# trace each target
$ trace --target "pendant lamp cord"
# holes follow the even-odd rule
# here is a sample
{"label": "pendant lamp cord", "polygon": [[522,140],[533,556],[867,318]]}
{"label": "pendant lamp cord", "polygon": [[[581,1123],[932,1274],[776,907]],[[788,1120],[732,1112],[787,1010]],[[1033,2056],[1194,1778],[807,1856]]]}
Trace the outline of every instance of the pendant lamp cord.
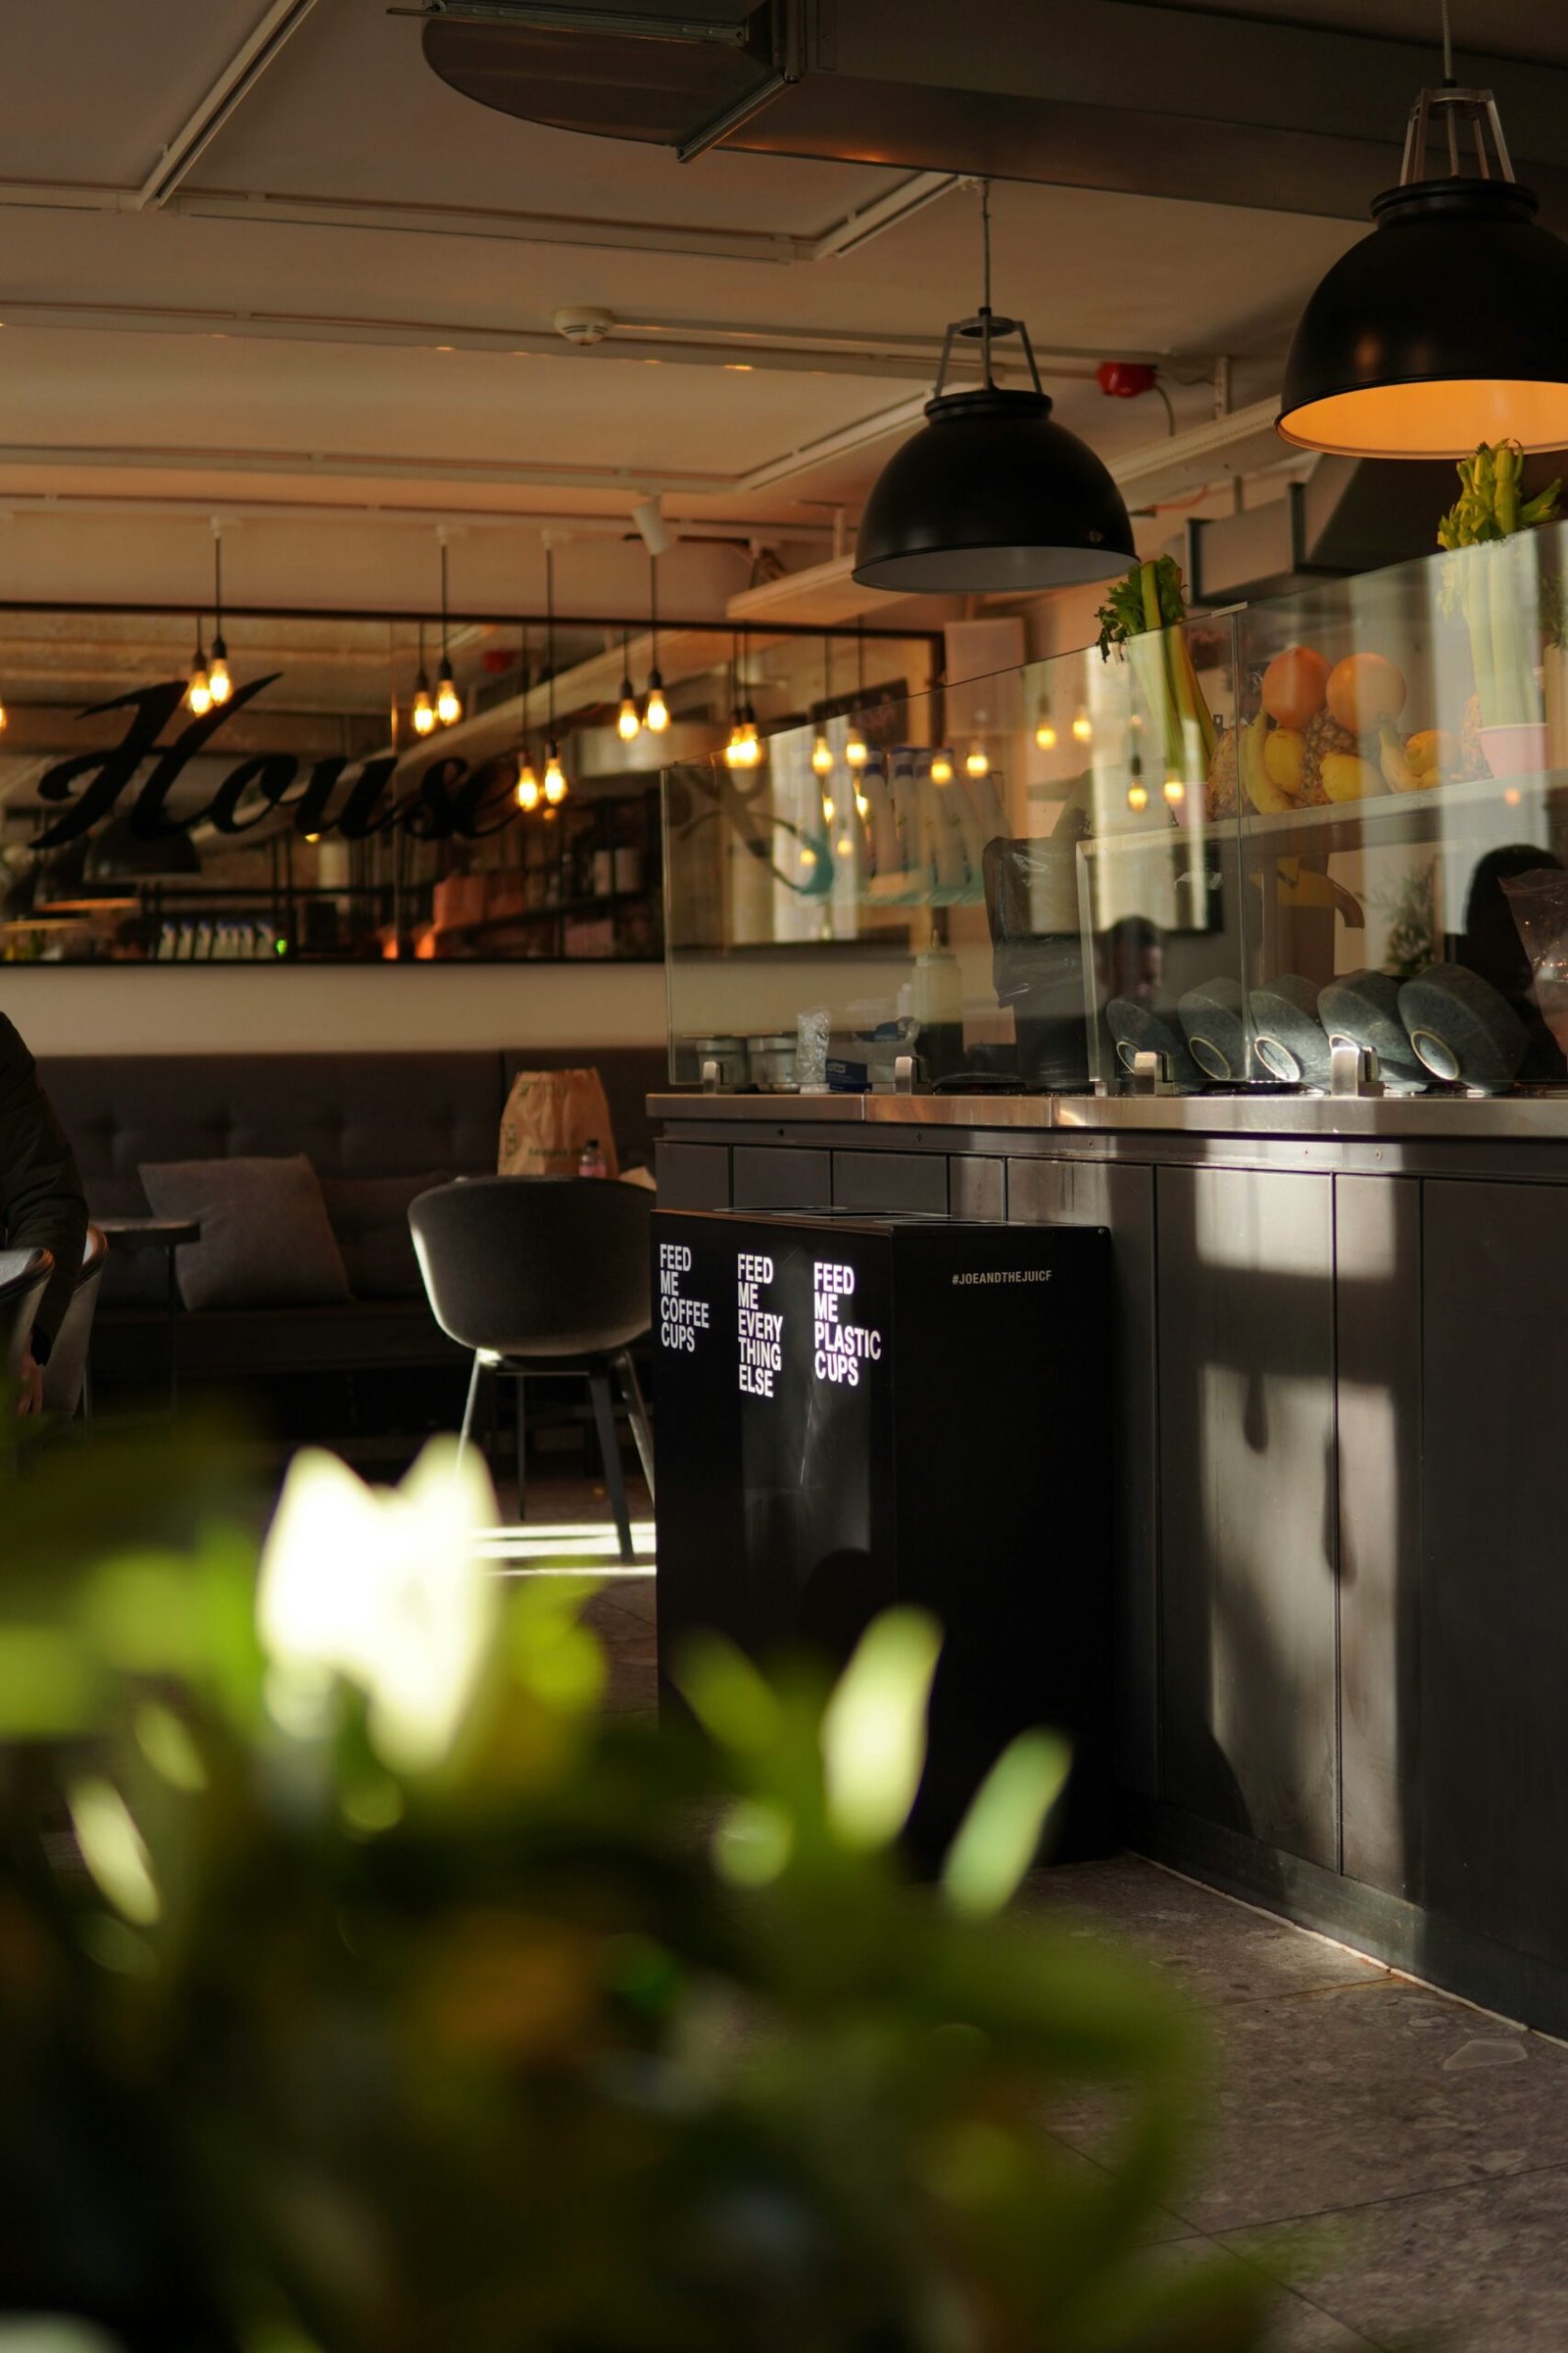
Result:
{"label": "pendant lamp cord", "polygon": [[555,715],[555,684],[554,591],[553,586],[554,549],[548,546],[545,551],[547,599],[548,721],[550,739],[554,742],[556,730]]}
{"label": "pendant lamp cord", "polygon": [[441,624],[441,641],[443,663],[448,661],[448,550],[444,531],[440,536]]}
{"label": "pendant lamp cord", "polygon": [[1440,0],[1442,28],[1445,87],[1452,88],[1454,83],[1452,46],[1448,0]]}
{"label": "pendant lamp cord", "polygon": [[215,523],[214,530],[215,564],[215,633],[220,637],[222,617],[221,558],[221,529]]}
{"label": "pendant lamp cord", "polygon": [[659,621],[658,616],[657,573],[658,556],[650,550],[650,618],[651,667],[657,672],[659,664],[658,638]]}
{"label": "pendant lamp cord", "polygon": [[990,185],[988,177],[980,181],[983,263],[983,295],[980,313],[983,371],[984,386],[988,391],[994,387],[991,339],[992,318],[992,262],[991,239]]}

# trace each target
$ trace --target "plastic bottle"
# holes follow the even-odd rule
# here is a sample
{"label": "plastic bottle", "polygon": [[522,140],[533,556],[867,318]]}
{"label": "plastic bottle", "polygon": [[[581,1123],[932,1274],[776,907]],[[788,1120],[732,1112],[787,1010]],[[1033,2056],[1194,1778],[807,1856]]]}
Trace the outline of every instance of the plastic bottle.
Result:
{"label": "plastic bottle", "polygon": [[910,993],[910,1008],[919,1029],[920,1049],[932,1078],[939,1078],[964,1066],[962,979],[958,960],[947,943],[943,909],[933,921],[932,942],[915,956]]}
{"label": "plastic bottle", "polygon": [[607,1162],[598,1139],[592,1137],[585,1143],[579,1157],[577,1173],[580,1178],[606,1178],[608,1174]]}

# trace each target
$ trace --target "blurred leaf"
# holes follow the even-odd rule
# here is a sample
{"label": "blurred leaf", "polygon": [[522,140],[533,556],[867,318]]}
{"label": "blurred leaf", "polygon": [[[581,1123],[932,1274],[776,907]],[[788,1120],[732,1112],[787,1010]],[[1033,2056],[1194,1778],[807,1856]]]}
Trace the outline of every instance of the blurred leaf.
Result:
{"label": "blurred leaf", "polygon": [[98,1718],[99,1694],[94,1665],[73,1634],[54,1626],[0,1626],[0,1740],[11,1741],[58,1739],[86,1731]]}
{"label": "blurred leaf", "polygon": [[142,1837],[122,1795],[109,1782],[95,1775],[75,1779],[67,1789],[71,1816],[81,1857],[98,1887],[130,1924],[144,1927],[157,1923],[163,1908]]}
{"label": "blurred leaf", "polygon": [[940,1630],[929,1614],[913,1609],[895,1609],[877,1618],[862,1636],[822,1716],[821,1744],[829,1819],[845,1842],[856,1847],[875,1847],[895,1838],[908,1818],[924,1766],[926,1709],[941,1643]]}
{"label": "blurred leaf", "polygon": [[955,1911],[979,1916],[999,1911],[1010,1900],[1037,1854],[1048,1816],[1064,1789],[1071,1764],[1071,1751],[1065,1740],[1042,1731],[1019,1735],[1000,1756],[974,1797],[946,1857],[942,1878],[943,1891]]}

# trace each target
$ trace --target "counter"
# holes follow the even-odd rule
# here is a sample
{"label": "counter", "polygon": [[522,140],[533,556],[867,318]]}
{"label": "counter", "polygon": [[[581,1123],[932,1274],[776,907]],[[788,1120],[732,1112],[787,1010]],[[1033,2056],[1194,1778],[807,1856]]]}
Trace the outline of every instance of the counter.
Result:
{"label": "counter", "polygon": [[1114,1529],[1117,1777],[1124,1837],[1140,1849],[1537,2027],[1568,2033],[1568,1709],[1562,1701],[1568,1628],[1561,1455],[1568,1415],[1568,1098],[671,1096],[655,1097],[662,1204],[678,1207],[822,1208],[1107,1226],[1114,1241],[1115,1466],[1104,1503]]}

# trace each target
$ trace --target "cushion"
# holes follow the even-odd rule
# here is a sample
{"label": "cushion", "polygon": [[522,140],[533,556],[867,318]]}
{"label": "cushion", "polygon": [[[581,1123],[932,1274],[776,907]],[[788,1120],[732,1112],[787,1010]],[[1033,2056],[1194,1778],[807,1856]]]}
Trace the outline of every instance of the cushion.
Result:
{"label": "cushion", "polygon": [[397,1299],[423,1297],[423,1287],[409,1222],[409,1205],[419,1194],[451,1180],[443,1171],[415,1176],[322,1177],[321,1191],[327,1215],[342,1254],[351,1291],[358,1299]]}
{"label": "cushion", "polygon": [[280,1158],[235,1157],[143,1164],[138,1172],[155,1215],[201,1220],[201,1241],[176,1250],[176,1270],[181,1299],[188,1309],[304,1306],[341,1302],[349,1298],[348,1276],[326,1212],[316,1171],[303,1154]]}

